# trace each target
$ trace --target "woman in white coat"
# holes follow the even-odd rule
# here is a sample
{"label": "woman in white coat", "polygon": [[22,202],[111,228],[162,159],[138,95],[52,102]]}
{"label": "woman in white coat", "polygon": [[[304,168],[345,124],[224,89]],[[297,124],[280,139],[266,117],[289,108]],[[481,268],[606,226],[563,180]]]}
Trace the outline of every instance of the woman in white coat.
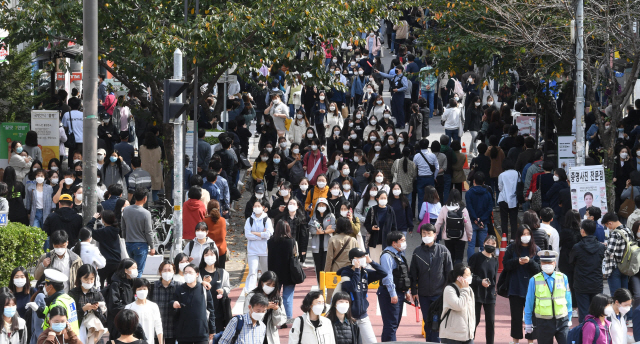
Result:
{"label": "woman in white coat", "polygon": [[[15,296],[10,293],[2,293],[0,296],[0,309],[3,320],[3,325],[0,329],[0,343],[7,344],[26,344],[28,336],[26,322],[19,315],[17,311],[17,305]],[[331,323],[329,322],[329,327],[331,327]]]}
{"label": "woman in white coat", "polygon": [[628,334],[625,316],[632,308],[632,296],[629,290],[624,288],[620,288],[614,292],[612,297],[614,301],[612,307],[614,311],[614,315],[607,317],[610,322],[610,326],[611,344],[619,344],[636,343],[632,335]]}
{"label": "woman in white coat", "polygon": [[292,122],[289,129],[289,138],[290,142],[295,143],[301,143],[304,138],[305,133],[307,128],[310,126],[306,116],[305,109],[301,107],[296,110],[295,117]]}
{"label": "woman in white coat", "polygon": [[247,257],[249,269],[244,291],[247,294],[257,286],[257,281],[259,272],[266,272],[268,268],[267,240],[273,235],[274,229],[271,221],[268,217],[267,212],[269,208],[269,202],[265,199],[260,200],[256,200],[253,205],[253,214],[246,220],[244,229],[247,240]]}
{"label": "woman in white coat", "polygon": [[439,328],[439,335],[443,343],[462,344],[473,344],[475,329],[475,299],[473,291],[470,287],[472,278],[470,269],[462,263],[459,263],[454,265],[448,276],[448,284],[445,288],[443,294],[443,311],[441,317],[442,321]]}
{"label": "woman in white coat", "polygon": [[284,325],[287,320],[287,316],[283,306],[283,300],[280,294],[281,287],[277,275],[272,271],[267,271],[263,273],[258,282],[258,286],[253,290],[247,294],[244,304],[243,314],[249,313],[249,302],[254,294],[260,293],[266,296],[269,300],[269,305],[265,316],[262,321],[266,326],[266,338],[268,344],[280,344],[278,330],[280,326]]}
{"label": "woman in white coat", "polygon": [[321,291],[311,291],[305,297],[301,306],[301,310],[305,313],[297,318],[293,321],[292,327],[289,333],[289,344],[335,344],[335,338],[331,321],[321,315],[325,309],[325,301]]}
{"label": "woman in white coat", "polygon": [[344,120],[341,113],[338,108],[337,104],[334,102],[329,105],[329,109],[324,119],[325,133],[325,137],[328,138],[333,134],[333,130],[326,130],[329,128],[333,128],[334,126],[338,126],[342,128],[344,124]]}
{"label": "woman in white coat", "polygon": [[463,127],[462,119],[461,115],[463,110],[458,106],[458,102],[453,98],[449,100],[449,107],[446,108],[441,119],[441,122],[444,126],[446,135],[450,137],[450,142],[456,141],[460,141],[461,131]]}

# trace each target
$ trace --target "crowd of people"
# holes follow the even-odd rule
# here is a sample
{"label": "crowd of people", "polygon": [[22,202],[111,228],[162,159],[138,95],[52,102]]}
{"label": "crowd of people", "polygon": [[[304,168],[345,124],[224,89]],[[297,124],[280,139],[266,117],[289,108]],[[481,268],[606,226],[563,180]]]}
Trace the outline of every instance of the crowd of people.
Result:
{"label": "crowd of people", "polygon": [[[162,163],[164,153],[158,127],[150,126],[138,101],[116,95],[100,76],[99,98],[104,110],[99,128],[98,171],[83,171],[81,99],[60,90],[60,159],[51,159],[45,167],[35,131],[28,132],[25,142],[12,141],[9,163],[0,176],[0,211],[8,211],[9,220],[41,228],[48,236],[32,276],[22,267],[14,268],[8,287],[0,290],[0,305],[4,319],[0,343],[97,344],[107,330],[112,343],[170,343],[279,344],[278,329],[290,327],[289,344],[353,344],[395,341],[405,303],[421,306],[426,342],[472,343],[484,308],[486,344],[495,343],[496,297],[507,297],[511,314],[510,342],[567,343],[569,339],[582,343],[620,344],[640,340],[640,310],[631,310],[640,296],[640,279],[626,258],[640,239],[640,210],[618,217],[618,209],[627,198],[640,205],[640,144],[624,133],[617,142],[614,175],[616,208],[605,214],[597,206],[571,210],[571,190],[566,171],[555,164],[550,141],[542,145],[532,136],[520,134],[511,114],[532,111],[526,98],[512,107],[505,97],[500,107],[471,72],[460,81],[454,76],[436,75],[431,59],[415,48],[413,29],[427,13],[417,8],[397,22],[384,21],[383,29],[363,33],[360,42],[345,42],[338,48],[327,42],[320,43],[326,70],[337,84],[327,90],[304,81],[306,72],[276,64],[246,77],[256,81],[231,85],[228,97],[228,130],[218,136],[219,144],[205,142],[206,130],[218,127],[219,120],[200,111],[197,165],[190,169],[186,158],[183,213],[184,251],[160,264],[155,283],[142,277],[148,255],[155,255],[158,245],[148,204],[159,199],[164,186]],[[244,208],[248,273],[243,293],[246,297],[242,315],[232,317],[227,247],[227,222],[245,188],[251,194]],[[316,273],[336,273],[341,279],[335,290],[308,292],[299,311],[293,307],[296,286],[305,280],[298,272],[310,253]],[[101,205],[89,224],[82,224],[82,173],[97,173]],[[384,328],[375,334],[369,318],[368,285],[380,280],[377,296]],[[445,134],[430,141],[430,119],[438,115]],[[387,69],[380,57],[385,36],[395,58]],[[501,259],[505,270],[498,274],[500,233],[506,233],[509,243]],[[407,252],[407,241],[416,231],[422,243],[412,252]],[[468,156],[463,151],[462,135],[471,133]],[[250,127],[255,120],[258,144],[252,148]],[[597,145],[597,130],[586,129],[591,145]],[[571,326],[572,317],[579,317],[578,338]],[[391,94],[390,105],[382,96],[386,86]],[[258,152],[255,161],[247,161],[251,149]],[[633,336],[626,329],[638,317]],[[217,99],[212,95],[207,101],[212,110]]]}

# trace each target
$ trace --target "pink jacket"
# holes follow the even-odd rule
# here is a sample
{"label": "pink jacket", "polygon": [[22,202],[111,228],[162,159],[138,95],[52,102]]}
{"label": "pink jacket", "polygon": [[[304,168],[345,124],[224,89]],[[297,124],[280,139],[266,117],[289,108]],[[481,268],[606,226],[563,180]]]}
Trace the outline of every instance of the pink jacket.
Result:
{"label": "pink jacket", "polygon": [[312,152],[306,154],[303,159],[303,166],[306,167],[306,173],[311,173],[318,159],[322,159],[318,167],[313,175],[309,179],[310,185],[316,185],[317,177],[321,174],[326,174],[327,170],[327,160],[324,154],[317,150],[316,149],[317,155]]}
{"label": "pink jacket", "polygon": [[579,344],[592,344],[595,336],[595,327],[592,322],[586,322],[586,321],[591,319],[595,320],[598,324],[599,336],[597,340],[596,344],[609,344],[609,335],[610,321],[606,320],[604,326],[600,321],[600,319],[596,318],[592,315],[588,314],[585,318],[585,322],[582,329],[582,343],[576,343]]}
{"label": "pink jacket", "polygon": [[[447,206],[443,206],[438,216],[435,226],[436,232],[436,237],[442,227],[442,239],[447,240],[446,229],[446,221],[448,210]],[[473,230],[468,211],[465,206],[462,213],[464,219],[465,227],[465,231],[462,238],[460,240],[464,241],[468,241],[472,238]]]}
{"label": "pink jacket", "polygon": [[365,39],[365,49],[371,51],[369,52],[375,56],[377,55],[381,48],[380,40],[378,36],[374,36],[373,51],[369,46],[369,40],[370,36],[367,36]]}

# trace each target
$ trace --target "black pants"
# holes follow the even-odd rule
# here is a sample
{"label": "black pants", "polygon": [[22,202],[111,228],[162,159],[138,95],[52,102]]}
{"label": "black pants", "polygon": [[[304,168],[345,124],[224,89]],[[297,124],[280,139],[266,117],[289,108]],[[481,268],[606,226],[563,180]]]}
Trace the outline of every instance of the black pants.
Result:
{"label": "black pants", "polygon": [[116,271],[118,267],[119,263],[107,263],[105,267],[101,269],[98,270],[98,274],[100,278],[100,286],[101,288],[105,286],[105,282],[109,284],[111,284],[112,276]]}
{"label": "black pants", "polygon": [[[510,295],[509,300],[511,319],[511,329],[510,334],[512,338],[519,339],[523,339],[523,313],[526,299],[514,295]],[[533,340],[534,338],[532,334],[525,334],[525,338],[529,340]]]}
{"label": "black pants", "polygon": [[466,242],[462,240],[458,239],[452,239],[448,240],[444,240],[445,246],[449,251],[454,264],[460,263],[463,261]]}
{"label": "black pants", "polygon": [[592,300],[596,294],[594,293],[579,293],[575,292],[575,298],[576,300],[579,313],[579,322],[583,322],[585,318],[588,313],[590,306]]}
{"label": "black pants", "polygon": [[[319,280],[319,275],[320,271],[324,271],[324,269],[326,261],[327,252],[326,251],[322,251],[319,253],[313,253],[314,263],[318,282]],[[322,240],[324,239],[319,239]]]}
{"label": "black pants", "polygon": [[511,239],[515,239],[517,235],[518,207],[509,208],[507,203],[503,201],[499,202],[501,223],[501,229],[502,233],[509,233],[508,228],[509,222],[511,227]]}
{"label": "black pants", "polygon": [[444,175],[440,175],[436,177],[436,180],[435,187],[439,197],[440,202],[444,204],[447,200],[444,199]]}
{"label": "black pants", "polygon": [[463,189],[462,191],[463,187],[463,183],[461,182],[459,183],[452,183],[453,188],[457,189],[462,195]]}
{"label": "black pants", "polygon": [[534,332],[538,344],[553,344],[555,339],[557,344],[567,344],[567,336],[569,329],[569,320],[567,316],[563,318],[557,319],[535,319],[535,328]]}
{"label": "black pants", "polygon": [[[481,314],[481,310],[484,306],[485,316],[486,340],[486,344],[493,344],[495,335],[495,303],[487,304],[489,303],[484,303],[475,302],[476,326],[476,331],[480,322]],[[474,338],[475,336],[475,330],[474,332]]]}
{"label": "black pants", "polygon": [[229,252],[227,252],[224,254],[219,256],[218,265],[219,268],[225,269],[226,263],[227,253]]}
{"label": "black pants", "polygon": [[326,145],[325,128],[323,122],[323,118],[321,118],[317,117],[315,121],[316,125],[317,135],[321,145]]}

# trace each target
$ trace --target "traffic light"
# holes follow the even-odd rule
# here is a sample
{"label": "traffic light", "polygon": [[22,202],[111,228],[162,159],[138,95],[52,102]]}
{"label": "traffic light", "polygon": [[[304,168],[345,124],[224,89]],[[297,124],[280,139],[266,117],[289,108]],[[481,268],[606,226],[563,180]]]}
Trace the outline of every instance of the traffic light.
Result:
{"label": "traffic light", "polygon": [[163,123],[170,123],[170,120],[179,117],[187,108],[187,104],[182,103],[172,102],[172,98],[179,96],[188,86],[187,82],[165,79],[164,82],[164,102]]}

